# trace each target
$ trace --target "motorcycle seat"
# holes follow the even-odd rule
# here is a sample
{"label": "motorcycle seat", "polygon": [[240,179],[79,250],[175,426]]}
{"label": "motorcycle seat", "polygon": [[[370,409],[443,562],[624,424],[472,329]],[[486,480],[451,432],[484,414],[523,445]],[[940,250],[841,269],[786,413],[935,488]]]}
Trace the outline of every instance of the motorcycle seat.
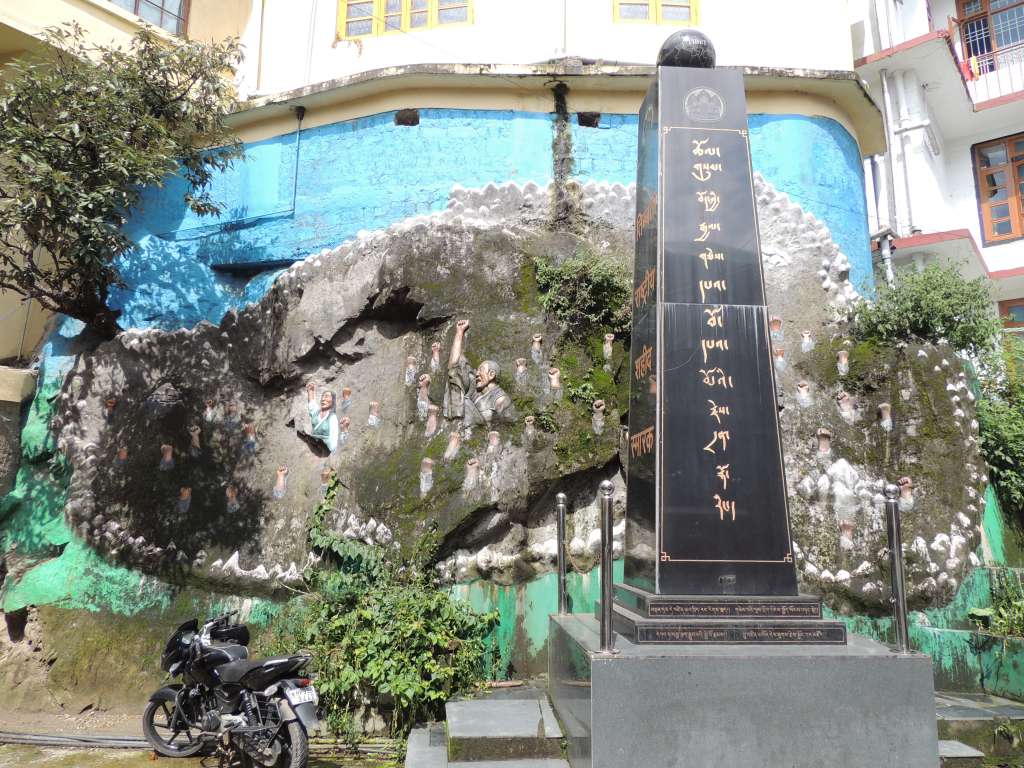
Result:
{"label": "motorcycle seat", "polygon": [[297,656],[277,656],[255,660],[240,660],[231,662],[222,666],[218,670],[218,674],[222,682],[230,684],[237,684],[245,675],[254,670],[265,667],[269,668],[280,666],[283,670],[295,662]]}

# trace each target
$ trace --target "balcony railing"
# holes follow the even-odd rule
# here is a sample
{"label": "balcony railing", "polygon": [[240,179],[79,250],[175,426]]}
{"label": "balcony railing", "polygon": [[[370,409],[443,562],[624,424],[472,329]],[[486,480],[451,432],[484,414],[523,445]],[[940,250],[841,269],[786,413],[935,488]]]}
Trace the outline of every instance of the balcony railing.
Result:
{"label": "balcony railing", "polygon": [[1024,42],[1018,43],[979,55],[966,55],[959,23],[956,19],[950,19],[950,36],[958,64],[966,86],[973,103],[977,104],[1024,91]]}

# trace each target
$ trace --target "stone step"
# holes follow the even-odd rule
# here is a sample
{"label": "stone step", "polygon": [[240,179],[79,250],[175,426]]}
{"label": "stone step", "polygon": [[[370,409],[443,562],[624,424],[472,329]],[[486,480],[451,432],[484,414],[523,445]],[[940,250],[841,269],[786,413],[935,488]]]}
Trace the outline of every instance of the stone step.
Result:
{"label": "stone step", "polygon": [[569,763],[562,759],[549,759],[522,759],[450,763],[451,768],[457,768],[462,765],[468,768],[570,768]]}
{"label": "stone step", "polygon": [[988,694],[956,692],[936,692],[936,705],[938,735],[940,740],[958,741],[975,749],[990,757],[1001,756],[1024,756],[1024,746],[1017,744],[1003,732],[1009,729],[1024,732],[1024,704]]}
{"label": "stone step", "polygon": [[444,723],[433,723],[429,725],[413,729],[409,737],[404,765],[407,768],[444,768],[448,767],[446,737]]}
{"label": "stone step", "polygon": [[460,762],[503,761],[550,758],[560,758],[562,753],[561,743],[562,733],[546,696],[538,692],[524,691],[523,697],[501,696],[451,701],[446,706],[449,760],[454,764]]}
{"label": "stone step", "polygon": [[980,751],[958,741],[940,739],[938,743],[941,768],[982,768],[985,755]]}

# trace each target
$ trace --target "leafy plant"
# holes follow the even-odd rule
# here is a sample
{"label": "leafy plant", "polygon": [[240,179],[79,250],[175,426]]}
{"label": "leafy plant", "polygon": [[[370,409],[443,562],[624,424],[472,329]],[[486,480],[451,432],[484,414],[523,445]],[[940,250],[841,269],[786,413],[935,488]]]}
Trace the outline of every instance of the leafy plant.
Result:
{"label": "leafy plant", "polygon": [[568,399],[573,402],[591,404],[597,397],[597,392],[593,384],[588,378],[581,381],[576,381],[567,378],[565,384],[565,392]]}
{"label": "leafy plant", "polygon": [[537,284],[542,294],[541,300],[545,311],[554,316],[570,337],[582,339],[598,329],[606,328],[617,334],[627,334],[630,326],[632,281],[626,266],[609,258],[590,254],[578,255],[557,263],[535,258]]}
{"label": "leafy plant", "polygon": [[546,433],[555,433],[558,429],[558,424],[552,413],[546,410],[534,412],[536,427]]}
{"label": "leafy plant", "polygon": [[339,485],[335,477],[310,522],[310,541],[323,558],[322,566],[305,574],[314,591],[289,605],[265,636],[261,650],[268,653],[293,652],[297,646],[311,651],[325,717],[331,730],[352,742],[359,714],[369,708],[386,716],[393,735],[401,734],[419,719],[439,716],[448,697],[473,689],[488,672],[487,638],[497,622],[497,614],[479,615],[427,580],[421,562],[402,565],[386,561],[378,548],[345,539],[327,529],[323,522],[334,504]]}
{"label": "leafy plant", "polygon": [[995,489],[1004,510],[1020,519],[1024,512],[1024,380],[1020,375],[1020,364],[1024,357],[1024,344],[1017,337],[1005,334],[1001,343],[992,353],[983,356],[978,367],[982,393],[977,405],[981,450],[989,466]]}
{"label": "leafy plant", "polygon": [[992,634],[1007,637],[1024,637],[1024,585],[1016,572],[994,572],[992,586],[993,605],[987,608],[970,608],[968,615],[980,630]]}
{"label": "leafy plant", "polygon": [[243,151],[224,123],[234,101],[230,78],[242,55],[236,40],[213,44],[180,40],[170,44],[148,29],[138,33],[127,50],[89,44],[76,24],[44,31],[48,52],[36,58],[22,57],[6,64],[0,89],[0,288],[37,300],[44,308],[80,319],[106,339],[116,334],[118,312],[108,307],[109,289],[123,284],[115,260],[135,246],[122,228],[130,211],[139,204],[143,188],[161,185],[177,174],[185,181],[184,201],[192,211],[201,216],[217,213],[221,208],[210,198],[209,187],[213,174],[228,167]]}
{"label": "leafy plant", "polygon": [[935,342],[944,337],[958,351],[977,353],[990,348],[1000,329],[1000,322],[991,309],[992,301],[986,282],[982,278],[965,280],[955,268],[932,264],[919,271],[907,271],[899,273],[895,288],[882,287],[875,303],[861,302],[855,307],[852,319],[856,335],[862,339],[883,342],[921,340]]}

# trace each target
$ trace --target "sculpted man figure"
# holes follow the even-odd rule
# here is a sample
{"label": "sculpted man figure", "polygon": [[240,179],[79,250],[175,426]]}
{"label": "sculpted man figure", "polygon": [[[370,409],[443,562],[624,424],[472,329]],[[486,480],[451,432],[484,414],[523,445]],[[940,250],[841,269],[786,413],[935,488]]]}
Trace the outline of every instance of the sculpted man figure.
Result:
{"label": "sculpted man figure", "polygon": [[455,334],[448,361],[448,374],[444,399],[444,416],[448,419],[460,419],[467,428],[481,424],[491,424],[493,420],[514,419],[514,409],[510,398],[496,382],[496,378],[500,371],[498,363],[485,359],[474,372],[463,354],[466,333],[469,327],[469,320],[463,319],[457,322]]}

